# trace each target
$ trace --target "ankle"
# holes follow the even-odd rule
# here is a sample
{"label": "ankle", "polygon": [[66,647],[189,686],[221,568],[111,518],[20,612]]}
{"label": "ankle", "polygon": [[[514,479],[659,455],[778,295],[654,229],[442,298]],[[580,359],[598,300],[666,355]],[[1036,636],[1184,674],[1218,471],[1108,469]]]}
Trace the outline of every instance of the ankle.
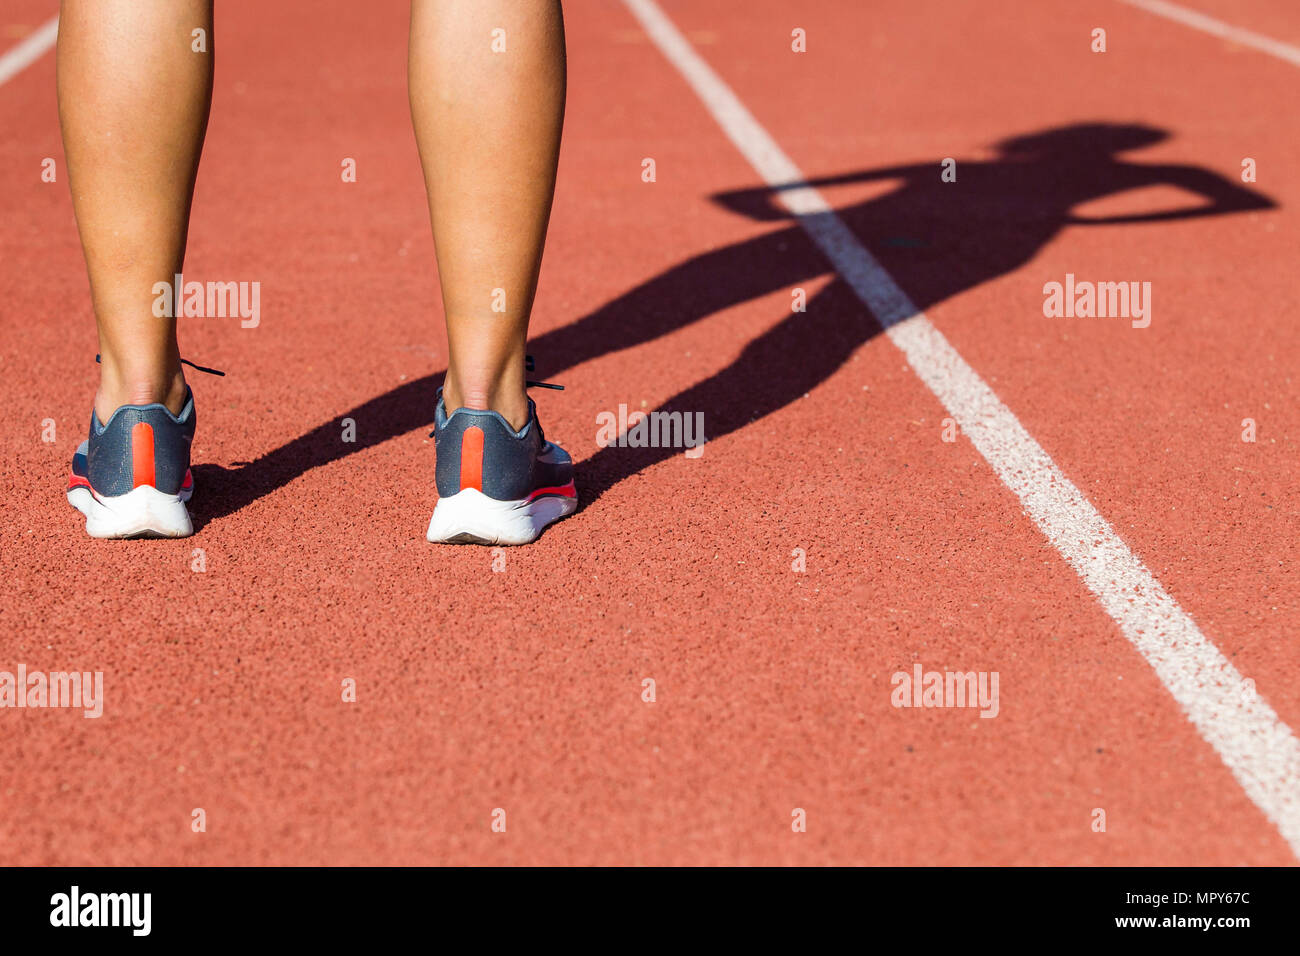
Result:
{"label": "ankle", "polygon": [[496,411],[516,430],[522,429],[529,419],[529,410],[527,394],[522,385],[508,386],[501,382],[489,383],[482,380],[461,382],[449,371],[443,388],[444,404],[449,414],[459,408]]}
{"label": "ankle", "polygon": [[188,390],[183,374],[179,369],[161,374],[137,374],[123,375],[106,367],[103,372],[95,401],[95,408],[101,422],[106,422],[117,408],[128,405],[162,404],[174,414],[179,414],[184,406]]}

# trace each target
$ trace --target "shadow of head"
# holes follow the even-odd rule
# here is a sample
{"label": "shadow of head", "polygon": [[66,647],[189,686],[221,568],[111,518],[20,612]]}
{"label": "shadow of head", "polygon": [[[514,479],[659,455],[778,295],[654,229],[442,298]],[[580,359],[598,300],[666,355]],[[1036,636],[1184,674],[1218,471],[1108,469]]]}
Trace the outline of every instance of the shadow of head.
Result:
{"label": "shadow of head", "polygon": [[1037,161],[1094,162],[1104,157],[1149,146],[1167,139],[1170,134],[1165,130],[1141,124],[1081,123],[1010,137],[993,144],[1005,158],[1020,161]]}

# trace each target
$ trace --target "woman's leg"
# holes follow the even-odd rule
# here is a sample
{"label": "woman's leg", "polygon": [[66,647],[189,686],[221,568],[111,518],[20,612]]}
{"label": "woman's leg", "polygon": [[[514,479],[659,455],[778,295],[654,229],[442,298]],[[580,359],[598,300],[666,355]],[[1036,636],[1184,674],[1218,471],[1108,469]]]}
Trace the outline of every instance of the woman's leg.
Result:
{"label": "woman's leg", "polygon": [[[191,200],[210,105],[213,61],[211,0],[62,0],[57,52],[58,103],[73,202],[88,270],[102,358],[101,382],[94,406],[103,422],[121,405],[163,402],[174,412],[181,411],[186,390],[178,353],[175,320],[153,315],[154,282],[169,281],[182,268]],[[192,32],[205,30],[206,52],[194,52]]]}
{"label": "woman's leg", "polygon": [[409,58],[409,91],[414,126],[425,175],[450,349],[444,396],[449,413],[459,407],[497,410],[517,429],[529,419],[525,391],[524,348],[554,189],[564,110],[566,78],[564,35],[560,0],[412,0]]}

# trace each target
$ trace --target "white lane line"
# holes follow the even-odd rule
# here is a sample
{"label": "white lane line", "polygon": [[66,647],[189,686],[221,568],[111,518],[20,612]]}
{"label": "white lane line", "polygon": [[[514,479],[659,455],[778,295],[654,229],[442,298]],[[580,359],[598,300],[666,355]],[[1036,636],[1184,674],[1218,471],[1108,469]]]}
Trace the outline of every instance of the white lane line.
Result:
{"label": "white lane line", "polygon": [[1242,28],[1236,27],[1207,15],[1165,0],[1123,0],[1121,1],[1151,13],[1180,23],[1184,25],[1245,46],[1249,46],[1289,62],[1293,65],[1300,66],[1300,48]]}
{"label": "white lane line", "polygon": [[1276,713],[1207,638],[1001,401],[864,247],[721,78],[699,56],[653,0],[623,0],[661,51],[684,77],[734,144],[783,202],[886,331],[918,375],[942,403],[1056,549],[1063,555],[1142,655],[1251,798],[1300,857],[1300,743]]}
{"label": "white lane line", "polygon": [[0,85],[6,82],[26,67],[41,57],[54,43],[57,37],[58,19],[56,15],[12,48],[0,55]]}

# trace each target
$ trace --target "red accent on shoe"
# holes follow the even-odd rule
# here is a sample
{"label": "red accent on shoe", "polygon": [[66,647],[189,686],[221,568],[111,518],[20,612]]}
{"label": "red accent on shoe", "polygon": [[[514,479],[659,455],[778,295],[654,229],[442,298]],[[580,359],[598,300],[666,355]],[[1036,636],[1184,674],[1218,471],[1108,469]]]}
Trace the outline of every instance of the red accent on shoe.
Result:
{"label": "red accent on shoe", "polygon": [[467,427],[462,436],[460,467],[460,490],[471,489],[482,492],[482,471],[485,436],[483,430],[476,426]]}
{"label": "red accent on shoe", "polygon": [[529,496],[528,500],[530,501],[538,497],[549,495],[554,495],[566,497],[576,497],[576,483],[572,481],[564,486],[554,487],[545,487],[534,490]]}
{"label": "red accent on shoe", "polygon": [[132,446],[133,488],[145,485],[155,487],[155,459],[153,427],[145,422],[138,422],[131,429]]}

